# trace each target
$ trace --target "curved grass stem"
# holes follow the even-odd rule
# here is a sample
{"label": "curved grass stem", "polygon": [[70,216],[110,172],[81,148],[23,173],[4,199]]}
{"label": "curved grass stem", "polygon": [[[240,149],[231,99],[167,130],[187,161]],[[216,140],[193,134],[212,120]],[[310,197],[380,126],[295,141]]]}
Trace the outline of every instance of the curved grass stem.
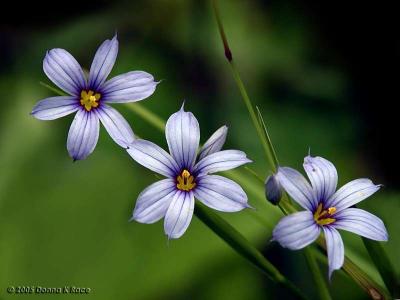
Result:
{"label": "curved grass stem", "polygon": [[[213,0],[214,13],[217,21],[219,31],[224,48],[226,57],[229,63],[232,74],[244,102],[261,143],[266,156],[273,173],[276,173],[279,163],[273,145],[259,109],[257,107],[257,115],[246,89],[234,62],[232,53],[229,47],[229,45],[218,9],[217,0]],[[311,271],[313,274],[314,280],[319,292],[321,299],[326,300],[330,300],[331,298],[327,287],[321,276],[320,271],[318,268],[317,263],[313,255],[310,251],[306,250],[306,254],[307,262]],[[280,206],[278,207],[285,213],[284,209]]]}

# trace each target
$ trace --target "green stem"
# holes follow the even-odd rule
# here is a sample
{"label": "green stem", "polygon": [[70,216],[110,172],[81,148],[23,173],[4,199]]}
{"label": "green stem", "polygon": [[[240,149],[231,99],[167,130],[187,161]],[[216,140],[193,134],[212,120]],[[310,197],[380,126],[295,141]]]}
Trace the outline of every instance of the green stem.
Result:
{"label": "green stem", "polygon": [[[386,290],[377,283],[367,274],[362,270],[352,261],[345,255],[344,263],[342,268],[361,288],[365,290],[372,299],[391,299],[390,295],[386,291]],[[320,250],[325,254],[326,252],[326,244],[323,238],[320,237],[317,241]]]}
{"label": "green stem", "polygon": [[243,83],[237,70],[235,64],[233,60],[231,60],[230,63],[232,74],[237,85],[243,100],[249,113],[252,122],[260,139],[265,154],[273,172],[276,172],[277,166],[276,160],[275,160],[271,150],[269,146],[270,145],[265,138],[263,130],[257,118],[257,116],[251,102]]}
{"label": "green stem", "polygon": [[307,299],[298,288],[290,281],[285,277],[253,246],[237,231],[228,223],[221,218],[216,214],[206,208],[203,204],[196,202],[196,206],[195,213],[198,218],[228,244],[238,253],[249,261],[258,268],[273,281],[284,288],[289,290],[299,299]]}
{"label": "green stem", "polygon": [[325,281],[324,280],[325,276],[323,276],[316,260],[313,253],[311,248],[307,246],[304,250],[304,253],[315,282],[317,283],[318,289],[319,299],[329,300],[332,299],[331,297]]}
{"label": "green stem", "polygon": [[145,120],[146,120],[151,124],[157,129],[163,132],[164,132],[165,126],[165,121],[157,115],[147,109],[139,103],[135,102],[137,103],[127,103],[126,106],[127,108]]}
{"label": "green stem", "polygon": [[230,65],[233,76],[241,95],[243,100],[250,115],[251,120],[261,141],[265,154],[270,165],[274,173],[276,171],[278,163],[277,164],[276,154],[274,157],[274,151],[270,147],[272,144],[267,141],[264,135],[263,129],[260,124],[247,92],[235,65],[231,51],[225,33],[218,9],[217,1],[213,0],[213,6],[216,19],[218,26],[219,31],[224,48],[225,55]]}
{"label": "green stem", "polygon": [[[248,111],[253,124],[259,137],[267,159],[274,173],[276,172],[279,164],[273,145],[259,109],[257,108],[258,116],[256,113],[249,97],[246,89],[237,69],[233,59],[232,53],[229,46],[218,9],[217,0],[213,0],[213,5],[214,11],[225,52],[225,55],[230,65],[233,77],[236,83]],[[306,250],[307,254],[306,255],[310,270],[312,271],[321,299],[327,300],[331,299],[328,288],[322,279],[317,277],[321,275],[318,268],[315,267],[317,263],[312,253]],[[279,207],[285,215],[285,210],[279,204]]]}
{"label": "green stem", "polygon": [[363,237],[362,239],[365,246],[370,255],[371,258],[378,270],[387,288],[391,294],[396,299],[400,297],[400,283],[397,278],[396,274],[388,257],[385,251],[380,243]]}
{"label": "green stem", "polygon": [[39,81],[39,84],[43,86],[57,94],[61,96],[65,96],[68,95],[64,92],[52,86],[41,81]]}
{"label": "green stem", "polygon": [[272,160],[274,161],[274,165],[275,171],[279,165],[279,162],[274,148],[268,131],[264,121],[261,113],[257,105],[256,107],[257,113],[259,122],[263,129],[264,137],[267,143],[269,151],[269,153],[272,157]]}
{"label": "green stem", "polygon": [[247,166],[242,167],[249,173],[257,179],[260,183],[264,185],[265,184],[265,180],[260,176],[251,168]]}

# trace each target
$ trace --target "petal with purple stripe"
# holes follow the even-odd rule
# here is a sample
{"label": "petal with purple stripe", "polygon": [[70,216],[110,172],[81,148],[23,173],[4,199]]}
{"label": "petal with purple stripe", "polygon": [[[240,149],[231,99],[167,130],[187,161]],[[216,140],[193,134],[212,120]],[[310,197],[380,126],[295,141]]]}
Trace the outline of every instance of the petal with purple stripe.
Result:
{"label": "petal with purple stripe", "polygon": [[201,149],[199,153],[198,158],[200,160],[206,156],[213,153],[220,151],[225,143],[228,129],[229,128],[225,125],[221,127],[211,135],[211,136],[205,143]]}
{"label": "petal with purple stripe", "polygon": [[381,185],[375,185],[371,180],[367,179],[356,179],[346,184],[342,187],[334,194],[329,198],[326,204],[327,207],[336,207],[337,212],[338,212],[360,202],[373,194],[380,189]]}
{"label": "petal with purple stripe", "polygon": [[153,75],[142,71],[133,71],[125,74],[119,75],[105,82],[101,88],[103,100],[104,102],[113,103],[123,103],[139,101],[144,99],[148,97],[153,94],[155,90],[158,83],[154,81]]}
{"label": "petal with purple stripe", "polygon": [[52,120],[57,119],[70,114],[78,110],[79,106],[78,101],[75,97],[69,96],[58,96],[56,97],[52,97],[44,99],[38,102],[34,107],[31,113],[35,118],[42,120]]}
{"label": "petal with purple stripe", "polygon": [[273,230],[273,239],[279,242],[283,247],[288,248],[292,250],[297,250],[305,247],[310,244],[317,239],[320,233],[320,227],[314,223],[313,214],[309,211],[302,211],[283,217]]}
{"label": "petal with purple stripe", "polygon": [[60,88],[64,91],[71,95],[75,96],[79,96],[82,89],[86,88],[86,80],[83,73],[82,69],[80,65],[70,53],[63,49],[56,48],[51,50],[47,52],[43,62],[43,69],[48,78]]}
{"label": "petal with purple stripe", "polygon": [[68,135],[67,144],[67,148],[70,155],[74,160],[80,160],[85,159],[88,155],[92,153],[97,143],[99,135],[99,120],[97,116],[93,113],[85,111],[84,109],[80,109],[75,116],[70,128]]}
{"label": "petal with purple stripe", "polygon": [[93,90],[98,90],[101,85],[105,82],[113,67],[118,53],[118,42],[116,34],[112,40],[106,40],[101,44],[96,53],[91,66],[89,74],[89,88]]}
{"label": "petal with purple stripe", "polygon": [[337,186],[338,176],[337,171],[334,165],[329,161],[321,157],[314,157],[308,156],[304,158],[304,162],[303,166],[311,182],[314,191],[318,200],[325,200],[334,194]]}
{"label": "petal with purple stripe", "polygon": [[336,229],[341,229],[352,232],[359,235],[373,240],[382,241],[388,241],[388,234],[384,224],[381,219],[370,213],[364,210],[356,208],[349,208],[340,212],[335,215],[336,221],[333,225]]}
{"label": "petal with purple stripe", "polygon": [[103,104],[102,106],[95,110],[97,115],[111,137],[118,145],[125,148],[129,145],[134,141],[134,134],[130,126],[123,116],[119,112],[113,108],[107,105]]}
{"label": "petal with purple stripe", "polygon": [[166,137],[171,155],[181,167],[189,170],[193,167],[196,157],[197,150],[199,145],[200,134],[200,130],[198,122],[194,115],[190,112],[185,112],[182,105],[181,109],[177,112],[170,116],[166,124]]}
{"label": "petal with purple stripe", "polygon": [[177,193],[174,179],[165,179],[157,182],[151,185],[141,192],[137,199],[132,218],[133,219],[141,223],[151,224],[156,222],[164,217],[171,202],[175,194]]}
{"label": "petal with purple stripe", "polygon": [[341,268],[343,264],[344,260],[344,247],[342,239],[338,231],[334,228],[330,226],[323,226],[326,242],[328,256],[329,270],[329,278],[331,278],[333,271]]}
{"label": "petal with purple stripe", "polygon": [[219,151],[212,154],[206,156],[197,163],[194,167],[194,172],[201,174],[209,174],[217,172],[229,170],[250,162],[252,162],[246,156],[244,152],[237,150],[222,150],[224,151]]}
{"label": "petal with purple stripe", "polygon": [[227,178],[221,176],[215,175],[206,175],[206,176],[199,178],[197,184],[196,188],[194,190],[194,194],[197,199],[209,207],[210,207],[219,211],[230,212],[234,212],[239,211],[249,206],[247,202],[247,196],[243,189],[239,185],[233,181]]}
{"label": "petal with purple stripe", "polygon": [[186,192],[178,191],[173,198],[171,203],[166,213],[164,223],[164,230],[169,239],[175,239],[180,237],[184,234],[188,227],[192,218],[194,209],[194,197],[193,192]]}
{"label": "petal with purple stripe", "polygon": [[137,139],[130,144],[127,151],[134,160],[145,167],[164,176],[173,178],[177,175],[180,170],[179,166],[177,164],[171,156],[164,150],[160,147],[153,143],[149,141]]}
{"label": "petal with purple stripe", "polygon": [[304,208],[313,211],[317,207],[318,203],[318,199],[316,199],[315,194],[310,185],[301,173],[294,169],[287,167],[279,167],[276,177],[280,183],[289,195],[299,204]]}

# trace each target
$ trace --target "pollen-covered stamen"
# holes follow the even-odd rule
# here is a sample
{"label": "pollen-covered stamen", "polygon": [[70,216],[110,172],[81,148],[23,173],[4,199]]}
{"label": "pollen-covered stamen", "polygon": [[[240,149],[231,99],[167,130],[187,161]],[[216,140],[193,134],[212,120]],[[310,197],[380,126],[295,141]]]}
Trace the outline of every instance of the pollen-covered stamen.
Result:
{"label": "pollen-covered stamen", "polygon": [[330,207],[327,209],[323,209],[323,205],[324,204],[320,203],[317,208],[317,209],[314,214],[314,219],[317,224],[322,225],[327,225],[332,223],[336,221],[336,219],[331,217],[334,215],[333,214],[336,212],[336,208],[334,207]]}
{"label": "pollen-covered stamen", "polygon": [[182,172],[176,179],[177,181],[177,185],[176,185],[179,190],[188,191],[192,190],[196,185],[195,181],[194,176],[191,175],[189,171],[185,169]]}
{"label": "pollen-covered stamen", "polygon": [[85,111],[89,111],[93,108],[94,108],[98,107],[99,103],[100,102],[98,102],[101,97],[101,94],[99,93],[95,93],[91,90],[87,91],[86,90],[82,90],[81,95],[80,104],[87,110]]}

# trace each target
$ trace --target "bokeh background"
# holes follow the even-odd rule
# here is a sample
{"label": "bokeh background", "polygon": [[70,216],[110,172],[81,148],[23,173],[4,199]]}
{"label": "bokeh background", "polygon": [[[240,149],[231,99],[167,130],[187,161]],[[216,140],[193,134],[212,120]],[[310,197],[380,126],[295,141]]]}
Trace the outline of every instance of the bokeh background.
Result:
{"label": "bokeh background", "polygon": [[[66,138],[72,115],[55,121],[39,121],[28,115],[37,100],[54,95],[38,82],[50,83],[42,71],[42,61],[46,50],[57,47],[66,49],[75,56],[83,67],[88,68],[99,44],[117,31],[120,43],[119,55],[111,76],[133,70],[145,70],[162,81],[153,96],[140,103],[164,119],[177,110],[186,98],[186,108],[196,115],[200,123],[203,143],[215,129],[224,124],[230,126],[226,147],[242,149],[256,162],[251,166],[264,178],[269,172],[262,150],[225,60],[209,1],[90,1],[47,4],[43,2],[30,9],[15,2],[1,12],[0,53],[0,299],[249,299],[287,299],[289,295],[269,282],[261,273],[237,254],[195,217],[182,239],[167,242],[161,222],[149,225],[128,222],[138,193],[155,180],[154,175],[137,164],[111,140],[103,128],[95,151],[87,160],[73,163],[66,151]],[[304,0],[282,1],[258,1],[220,0],[221,12],[236,63],[252,99],[262,110],[281,163],[300,169],[303,158],[310,148],[312,154],[324,156],[335,163],[339,171],[339,186],[354,178],[367,177],[386,186],[379,192],[359,205],[383,218],[391,238],[384,246],[398,273],[400,269],[398,254],[400,245],[398,216],[400,212],[397,137],[398,121],[396,104],[398,97],[398,34],[394,35],[394,11],[387,6],[364,3],[360,6],[342,1],[327,4]],[[263,187],[254,177],[248,175],[244,187],[256,212],[245,211],[235,214],[219,213],[249,239],[290,278],[303,288],[310,297],[317,297],[301,251],[289,252],[270,242],[272,228],[281,216],[279,210],[263,200]],[[5,289],[10,285],[52,287],[75,286],[92,288],[89,295],[8,295]],[[336,272],[330,285],[334,299],[365,299],[367,295],[342,272]],[[354,235],[344,233],[346,253],[377,280],[381,282],[360,239]],[[166,147],[164,136],[123,105],[116,105],[139,135]],[[320,267],[327,274],[326,263]]]}

